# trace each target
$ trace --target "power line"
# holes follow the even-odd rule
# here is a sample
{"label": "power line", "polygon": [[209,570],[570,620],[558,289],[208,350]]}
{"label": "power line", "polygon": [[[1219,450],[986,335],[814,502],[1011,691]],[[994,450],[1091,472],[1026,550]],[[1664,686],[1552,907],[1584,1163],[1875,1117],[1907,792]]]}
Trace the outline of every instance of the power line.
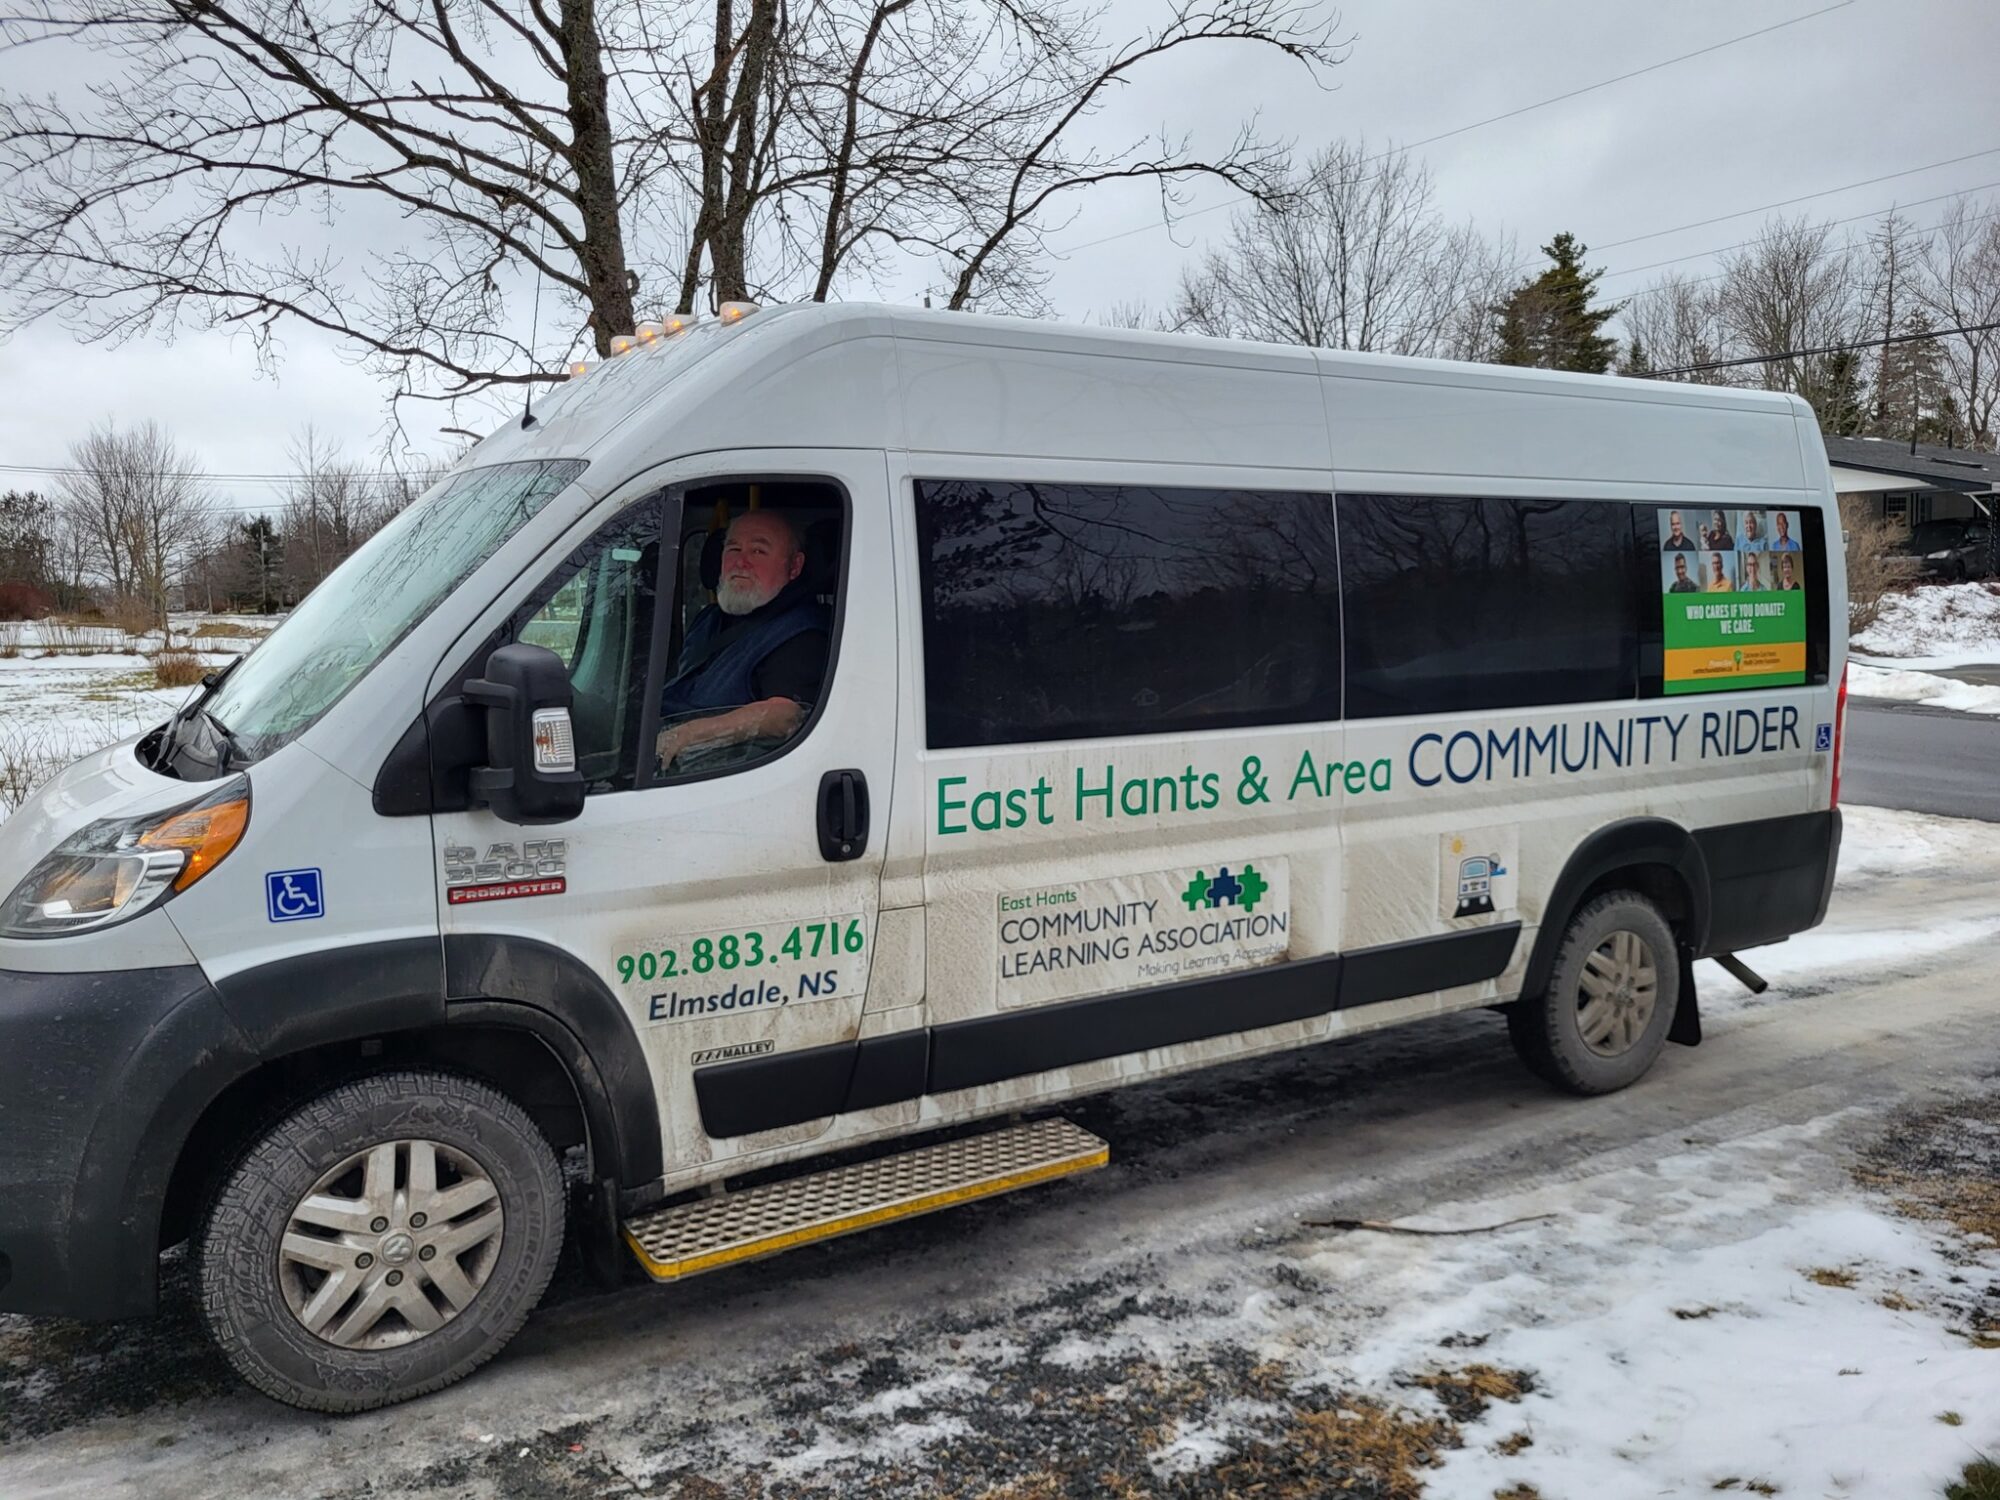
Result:
{"label": "power line", "polygon": [[[1597,245],[1595,249],[1603,251],[1755,214],[1779,209],[1820,198],[1961,163],[2000,152],[2000,145],[1956,157],[1894,172],[1738,211]],[[1934,198],[1917,202],[1938,201]]]}
{"label": "power line", "polygon": [[[1900,209],[1921,207],[1929,204],[2000,188],[2000,179],[1905,203],[1896,203],[1848,217],[1825,221],[1825,227],[1833,227],[1878,218]],[[1757,239],[1745,241],[1604,273],[1604,277],[1624,276],[1751,247],[1759,243]],[[1979,222],[1995,216],[1992,212],[1975,216],[1967,222]],[[1942,227],[1941,223],[1927,226],[1920,232],[1928,233]],[[1713,276],[1693,279],[1697,281],[1713,280],[1725,272]]]}
{"label": "power line", "polygon": [[1961,335],[2000,329],[2000,320],[1971,325],[1959,325],[1917,333],[1904,334],[1843,344],[1791,349],[1776,353],[1713,361],[1663,370],[1642,372],[1646,378],[1705,372],[1711,370],[1774,362],[1794,358],[1859,351],[1865,349],[1896,345],[1952,335]]}
{"label": "power line", "polygon": [[[1851,6],[1856,0],[1839,0],[1832,5],[1670,58],[1414,141],[1408,142],[1363,159],[1362,166],[1532,112],[1793,26]],[[1153,222],[1053,251],[1057,255],[1066,255],[1165,227],[1162,221]],[[1176,223],[1250,202],[1251,195],[1245,195],[1181,215]]]}

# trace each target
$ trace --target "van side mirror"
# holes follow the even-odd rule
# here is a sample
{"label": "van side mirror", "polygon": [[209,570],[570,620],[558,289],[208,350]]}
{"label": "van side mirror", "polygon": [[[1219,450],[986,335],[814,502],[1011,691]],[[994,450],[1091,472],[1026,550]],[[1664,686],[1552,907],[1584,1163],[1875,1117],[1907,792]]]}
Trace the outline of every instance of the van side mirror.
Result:
{"label": "van side mirror", "polygon": [[583,809],[586,784],[577,766],[571,717],[573,689],[564,663],[551,650],[523,642],[498,647],[488,659],[483,677],[463,683],[463,698],[485,710],[487,764],[472,768],[468,784],[473,802],[487,805],[501,820],[526,826],[574,820]]}

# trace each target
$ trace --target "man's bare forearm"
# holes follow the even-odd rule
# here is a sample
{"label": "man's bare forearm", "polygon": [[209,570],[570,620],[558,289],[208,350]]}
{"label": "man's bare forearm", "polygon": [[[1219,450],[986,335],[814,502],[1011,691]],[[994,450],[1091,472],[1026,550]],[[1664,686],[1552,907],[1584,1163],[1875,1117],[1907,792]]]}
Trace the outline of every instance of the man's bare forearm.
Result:
{"label": "man's bare forearm", "polygon": [[736,743],[757,738],[788,736],[796,729],[802,717],[801,705],[789,698],[775,697],[749,704],[712,717],[688,722],[663,733],[662,740],[674,736],[676,752],[704,746]]}

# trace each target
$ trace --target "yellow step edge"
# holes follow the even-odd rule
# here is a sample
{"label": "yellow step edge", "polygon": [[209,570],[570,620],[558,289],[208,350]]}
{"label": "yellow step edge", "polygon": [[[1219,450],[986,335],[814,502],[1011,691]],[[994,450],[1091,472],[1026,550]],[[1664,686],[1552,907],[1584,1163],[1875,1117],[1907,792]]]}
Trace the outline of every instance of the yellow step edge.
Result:
{"label": "yellow step edge", "polygon": [[623,1229],[624,1238],[648,1274],[655,1280],[667,1281],[774,1254],[809,1243],[833,1238],[891,1221],[913,1217],[1108,1165],[1109,1146],[1101,1146],[1076,1156],[949,1189],[789,1231],[759,1237],[725,1249],[670,1261],[654,1260],[630,1229]]}

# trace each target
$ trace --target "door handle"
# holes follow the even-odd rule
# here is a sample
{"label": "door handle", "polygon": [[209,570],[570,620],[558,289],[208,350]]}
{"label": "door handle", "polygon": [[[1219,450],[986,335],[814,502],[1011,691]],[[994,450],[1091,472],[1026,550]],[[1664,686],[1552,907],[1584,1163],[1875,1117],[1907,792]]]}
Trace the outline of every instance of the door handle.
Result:
{"label": "door handle", "polygon": [[822,857],[830,863],[858,859],[866,852],[869,832],[869,803],[865,774],[857,768],[827,771],[822,777],[817,798],[817,829]]}

